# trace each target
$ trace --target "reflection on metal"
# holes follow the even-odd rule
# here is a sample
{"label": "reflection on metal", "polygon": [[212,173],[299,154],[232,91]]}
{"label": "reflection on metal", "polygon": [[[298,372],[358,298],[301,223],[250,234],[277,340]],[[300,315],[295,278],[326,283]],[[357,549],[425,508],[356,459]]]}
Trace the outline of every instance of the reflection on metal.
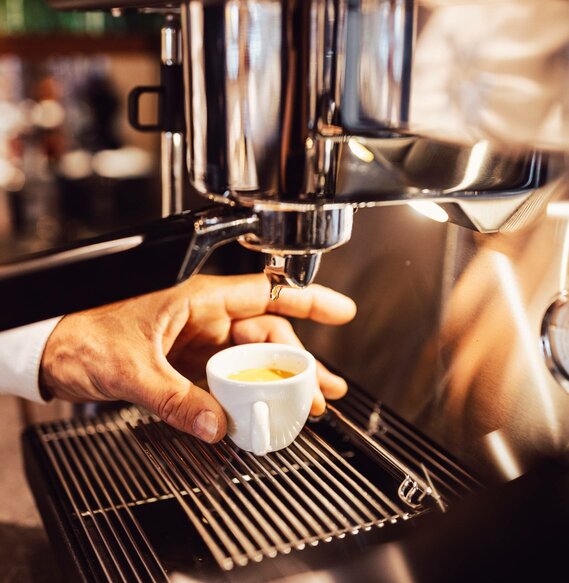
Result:
{"label": "reflection on metal", "polygon": [[114,240],[91,244],[65,251],[58,252],[53,254],[31,259],[17,263],[4,265],[0,266],[0,280],[23,275],[41,269],[54,269],[68,264],[77,262],[81,259],[92,259],[116,253],[121,253],[128,250],[133,249],[143,243],[144,237],[137,235]]}
{"label": "reflection on metal", "polygon": [[387,544],[385,547],[385,551],[389,559],[390,570],[388,579],[386,580],[400,583],[416,583],[417,579],[413,573],[414,570],[400,545],[394,544]]}
{"label": "reflection on metal", "polygon": [[567,290],[563,290],[554,300],[545,313],[542,324],[541,331],[541,344],[545,361],[551,373],[563,389],[569,393],[569,303]]}
{"label": "reflection on metal", "polygon": [[168,66],[182,63],[182,41],[180,31],[180,26],[178,17],[173,14],[166,14],[165,23],[161,30],[161,60],[163,64]]}
{"label": "reflection on metal", "polygon": [[282,206],[266,204],[254,206],[255,215],[259,219],[255,230],[239,238],[240,243],[251,250],[262,251],[265,255],[265,271],[272,288],[285,286],[301,288],[312,283],[319,267],[322,253],[338,247],[349,240],[352,231],[353,207],[326,205],[296,205],[292,204]]}
{"label": "reflection on metal", "polygon": [[313,253],[311,254],[273,255],[266,254],[264,273],[266,274],[271,286],[271,299],[278,299],[281,288],[285,286],[296,288],[305,288],[313,282],[319,266],[321,258],[321,253]]}
{"label": "reflection on metal", "polygon": [[[189,124],[189,167],[194,187],[203,194],[221,200],[229,199],[250,205],[263,199],[278,202],[323,201],[349,204],[373,202],[383,204],[403,200],[422,192],[424,198],[450,202],[455,198],[480,200],[490,196],[513,197],[538,185],[533,153],[527,149],[512,151],[485,137],[460,141],[409,134],[409,101],[414,25],[414,5],[407,0],[374,0],[365,3],[309,1],[286,7],[280,0],[229,3],[225,11],[221,5],[206,5],[200,0],[188,0],[183,12],[183,31],[187,39],[186,77],[191,89],[186,95]],[[219,62],[226,63],[226,75],[219,75]],[[211,38],[211,46],[204,52],[203,47]]]}
{"label": "reflection on metal", "polygon": [[178,281],[183,281],[199,270],[212,251],[224,244],[247,234],[255,233],[259,223],[259,218],[248,210],[227,208],[223,214],[216,207],[214,209],[201,213],[194,225],[194,235],[189,246],[178,276]]}
{"label": "reflection on metal", "polygon": [[165,217],[183,212],[183,175],[184,153],[184,137],[182,132],[161,132],[161,169],[162,191],[162,216]]}
{"label": "reflection on metal", "polygon": [[[429,43],[444,44],[449,35],[461,45],[463,36],[470,36],[470,47],[484,47],[470,27],[455,24],[478,21],[477,14],[489,15],[487,7],[454,8],[455,27],[448,30],[445,7],[430,6],[432,19],[423,18],[424,28],[417,28],[417,5],[413,0],[325,1],[309,0],[292,4],[277,0],[246,0],[239,2],[209,2],[186,0],[182,7],[188,134],[189,177],[197,191],[212,199],[252,207],[270,203],[276,212],[291,204],[368,206],[430,201],[442,208],[434,216],[448,215],[448,221],[485,233],[520,229],[530,223],[542,206],[543,186],[555,177],[549,157],[535,150],[530,140],[520,148],[517,137],[504,132],[504,119],[521,108],[515,93],[494,88],[519,75],[518,61],[498,53],[503,69],[484,76],[489,65],[485,51],[457,53],[451,46],[444,49],[456,62],[439,71],[436,52],[430,51]],[[311,249],[311,217],[303,212],[296,217],[294,249],[280,242],[290,240],[287,221],[275,223],[273,240],[244,238],[240,241],[257,250],[284,255],[302,246],[307,253],[335,248],[331,240]],[[430,24],[435,21],[447,34],[441,40]],[[484,27],[477,34],[489,44],[493,39]],[[538,52],[537,61],[549,63],[552,54]],[[433,127],[433,109],[443,110]],[[536,114],[535,103],[525,104],[529,113]],[[532,16],[548,19],[547,9]],[[480,98],[479,102],[468,101],[470,93]],[[487,110],[494,116],[490,121],[483,116]],[[413,72],[414,56],[420,65]],[[502,106],[496,112],[494,99]],[[420,75],[416,85],[412,73]]]}
{"label": "reflection on metal", "polygon": [[[246,0],[226,3],[186,0],[183,10],[190,179],[199,192],[214,199],[250,207],[259,219],[253,234],[241,237],[241,243],[274,257],[301,256],[341,247],[322,267],[322,281],[332,286],[339,284],[359,301],[361,318],[350,328],[354,342],[346,341],[346,330],[332,331],[310,345],[347,371],[455,451],[490,471],[497,462],[481,449],[482,436],[500,429],[522,467],[545,451],[557,451],[568,438],[569,401],[544,363],[539,340],[541,321],[553,298],[566,286],[569,251],[569,210],[563,177],[567,147],[568,2],[414,2],[410,0],[329,0],[286,3],[279,0]],[[406,208],[376,210],[372,221],[361,215],[354,245],[342,250],[351,235],[351,220],[340,209],[408,204],[447,213],[450,225],[416,220]],[[454,223],[493,236],[485,237],[453,227]]]}
{"label": "reflection on metal", "polygon": [[[493,479],[503,479],[503,472],[483,437],[499,429],[522,472],[528,470],[544,455],[564,454],[569,438],[569,398],[554,375],[550,373],[541,345],[542,322],[550,305],[567,286],[569,262],[569,191],[565,182],[560,180],[540,221],[519,232],[483,236],[449,224],[422,220],[410,209],[392,207],[359,212],[352,240],[324,261],[317,282],[332,286],[341,280],[342,291],[355,299],[359,309],[354,323],[343,329],[328,331],[325,337],[299,321],[296,327],[304,344],[361,384],[474,469]],[[551,333],[556,337],[558,353],[569,348],[562,328],[556,326]]]}
{"label": "reflection on metal", "polygon": [[563,239],[562,251],[559,274],[559,289],[563,290],[567,289],[567,278],[569,262],[569,222],[566,227],[565,232]]}
{"label": "reflection on metal", "polygon": [[344,244],[351,236],[354,210],[351,206],[304,204],[273,205],[266,203],[256,205],[252,208],[259,220],[258,227],[253,235],[243,237],[240,242],[249,249],[256,250],[272,255],[308,255],[328,251]]}
{"label": "reflection on metal", "polygon": [[372,436],[377,434],[383,431],[380,408],[374,408],[369,415],[367,422],[366,431],[368,435]]}
{"label": "reflection on metal", "polygon": [[481,141],[474,144],[470,152],[465,166],[463,178],[460,183],[456,186],[456,190],[471,189],[471,185],[476,184],[480,174],[480,168],[482,168],[489,151],[491,150],[491,144],[487,141]]}
{"label": "reflection on metal", "polygon": [[489,450],[495,461],[497,467],[500,469],[505,480],[512,480],[520,476],[524,473],[500,430],[496,430],[483,437]]}
{"label": "reflection on metal", "polygon": [[348,142],[348,146],[353,154],[362,161],[366,163],[371,163],[375,158],[374,154],[367,148],[362,144],[354,138],[350,138]]}
{"label": "reflection on metal", "polygon": [[[161,176],[162,198],[162,216],[165,217],[183,212],[183,201],[185,150],[184,134],[179,127],[164,127],[161,133]],[[171,82],[174,70],[179,69],[183,59],[182,46],[182,37],[180,27],[179,16],[167,13],[164,25],[161,30],[161,47],[162,79],[164,83]],[[165,117],[169,119],[172,117],[170,112],[166,112]]]}
{"label": "reflection on metal", "polygon": [[499,282],[506,299],[517,334],[516,338],[523,353],[524,359],[528,366],[533,385],[541,398],[543,409],[543,418],[553,439],[558,442],[560,436],[560,425],[549,389],[549,383],[540,353],[536,349],[535,334],[528,322],[528,316],[520,290],[520,286],[511,263],[507,257],[498,253],[494,253],[493,258]]}
{"label": "reflection on metal", "polygon": [[270,297],[271,301],[275,301],[279,298],[281,290],[282,290],[282,286],[281,286],[277,284],[271,284],[270,293]]}
{"label": "reflection on metal", "polygon": [[448,221],[449,217],[448,213],[445,210],[435,203],[431,201],[412,201],[408,202],[409,206],[422,215],[435,221],[443,223]]}
{"label": "reflection on metal", "polygon": [[561,202],[555,201],[557,202],[550,202],[547,206],[547,215],[551,217],[562,218],[569,218],[569,202]]}

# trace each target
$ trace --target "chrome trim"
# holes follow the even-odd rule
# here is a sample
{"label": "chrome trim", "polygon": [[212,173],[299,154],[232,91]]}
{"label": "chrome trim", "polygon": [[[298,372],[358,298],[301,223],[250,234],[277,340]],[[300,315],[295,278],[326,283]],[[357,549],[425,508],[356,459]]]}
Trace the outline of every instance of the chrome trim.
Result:
{"label": "chrome trim", "polygon": [[143,243],[144,239],[142,235],[137,235],[119,239],[97,243],[59,252],[46,256],[22,261],[16,264],[0,265],[0,279],[7,279],[24,275],[39,269],[55,269],[62,266],[82,260],[94,259],[105,255],[123,252],[137,247]]}
{"label": "chrome trim", "polygon": [[247,234],[255,233],[258,229],[259,219],[256,215],[245,209],[232,209],[228,207],[220,209],[216,207],[201,214],[194,224],[194,234],[179,272],[178,281],[183,281],[199,270],[212,251],[219,246]]}
{"label": "chrome trim", "polygon": [[[162,216],[165,217],[183,212],[184,166],[184,160],[185,142],[184,133],[180,131],[167,131],[175,128],[168,128],[161,132],[161,175],[162,197]],[[161,63],[164,68],[179,66],[183,62],[182,39],[180,27],[179,16],[168,13],[161,31]]]}
{"label": "chrome trim", "polygon": [[557,327],[555,320],[556,316],[563,310],[569,310],[569,292],[565,290],[558,294],[546,311],[542,322],[540,340],[542,352],[548,369],[564,391],[569,393],[569,369],[561,361],[556,349],[557,342],[552,335],[553,329]]}

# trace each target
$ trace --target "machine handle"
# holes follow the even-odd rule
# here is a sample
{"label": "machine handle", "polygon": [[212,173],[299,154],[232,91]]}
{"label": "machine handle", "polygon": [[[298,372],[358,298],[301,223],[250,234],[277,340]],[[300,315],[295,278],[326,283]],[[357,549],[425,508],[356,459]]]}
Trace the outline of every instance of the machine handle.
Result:
{"label": "machine handle", "polygon": [[[163,91],[163,86],[139,86],[131,90],[128,96],[128,117],[130,125],[135,129],[142,132],[152,132],[161,131],[163,126],[163,109],[162,105]],[[159,101],[158,107],[157,122],[154,124],[142,124],[139,120],[139,105],[140,97],[145,94],[154,94],[158,95]]]}
{"label": "machine handle", "polygon": [[56,316],[90,308],[158,290],[177,284],[195,273],[215,248],[242,235],[255,232],[257,218],[250,210],[216,206],[194,212],[187,212],[159,220],[144,226],[130,229],[22,258],[18,262],[0,265],[0,296],[4,305],[0,312],[0,331],[24,325]]}
{"label": "machine handle", "polygon": [[[128,116],[129,122],[134,129],[144,132],[153,132],[157,131],[170,132],[185,132],[183,70],[181,65],[167,65],[161,64],[160,85],[152,86],[139,86],[131,90],[128,97]],[[157,122],[153,124],[144,124],[140,122],[139,107],[140,99],[143,94],[158,94],[158,105]]]}

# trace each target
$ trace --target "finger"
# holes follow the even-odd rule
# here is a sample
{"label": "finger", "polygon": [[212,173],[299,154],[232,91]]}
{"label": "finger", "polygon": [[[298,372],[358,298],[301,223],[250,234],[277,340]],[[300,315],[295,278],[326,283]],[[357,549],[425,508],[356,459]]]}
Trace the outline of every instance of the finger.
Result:
{"label": "finger", "polygon": [[328,399],[333,400],[342,398],[348,392],[348,383],[342,378],[329,371],[323,364],[317,361],[317,377],[320,388],[325,398]]}
{"label": "finger", "polygon": [[176,428],[193,435],[209,443],[217,442],[225,435],[227,426],[225,414],[218,402],[207,392],[195,385],[176,371],[164,358],[152,364],[140,374],[140,380],[133,389],[134,393],[131,400],[142,405],[166,422]]}
{"label": "finger", "polygon": [[286,344],[303,347],[292,326],[289,321],[278,316],[270,315],[265,315],[241,320],[237,320],[232,323],[231,332],[231,336],[234,343],[238,344],[270,342]]}
{"label": "finger", "polygon": [[[271,342],[287,344],[303,347],[290,322],[281,317],[270,315],[266,315],[234,322],[232,326],[232,339],[237,344],[260,342]],[[321,363],[317,361],[317,376],[319,385],[324,397],[331,399],[338,399],[344,396],[348,390],[348,386],[345,380],[331,372]]]}
{"label": "finger", "polygon": [[345,324],[353,319],[356,313],[356,305],[350,298],[326,287],[315,284],[301,290],[283,288],[277,300],[269,303],[266,311],[290,317],[309,319],[321,323],[335,325]]}
{"label": "finger", "polygon": [[326,407],[326,403],[323,395],[320,389],[317,387],[315,391],[313,400],[310,411],[310,415],[317,416],[322,415],[324,412]]}
{"label": "finger", "polygon": [[279,297],[275,302],[269,299],[269,284],[264,274],[251,274],[253,275],[222,277],[215,283],[221,287],[228,315],[232,318],[241,319],[261,315],[268,312],[291,317],[306,318],[322,323],[339,325],[349,322],[355,316],[356,310],[355,303],[348,297],[325,287],[314,284],[303,290],[283,288]]}

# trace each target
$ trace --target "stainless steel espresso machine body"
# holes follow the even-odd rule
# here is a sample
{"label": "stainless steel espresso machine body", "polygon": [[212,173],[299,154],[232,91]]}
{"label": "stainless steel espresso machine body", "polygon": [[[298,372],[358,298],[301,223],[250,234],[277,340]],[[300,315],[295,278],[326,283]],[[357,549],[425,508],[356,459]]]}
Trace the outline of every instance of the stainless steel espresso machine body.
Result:
{"label": "stainless steel espresso machine body", "polygon": [[[411,112],[413,48],[418,18],[414,1],[332,2],[300,2],[262,1],[205,3],[191,0],[182,5],[182,28],[184,36],[188,167],[192,184],[204,197],[249,208],[258,219],[258,231],[239,238],[245,246],[267,253],[266,272],[273,284],[304,286],[312,281],[321,253],[345,243],[350,236],[353,210],[359,207],[434,200],[455,222],[486,233],[523,225],[540,206],[541,194],[536,191],[552,176],[542,156],[531,149],[503,152],[487,140],[472,135],[464,141],[414,135]],[[302,265],[292,278],[293,261]]]}
{"label": "stainless steel espresso machine body", "polygon": [[[175,213],[150,226],[1,268],[0,293],[14,299],[15,310],[0,322],[6,327],[172,285],[192,275],[215,247],[233,239],[266,255],[266,271],[272,286],[305,286],[315,279],[355,296],[360,312],[353,325],[324,333],[305,322],[297,327],[305,344],[361,384],[320,422],[313,421],[293,449],[258,461],[223,444],[209,450],[135,410],[94,419],[46,424],[32,430],[27,441],[29,472],[46,515],[69,526],[69,546],[89,567],[95,545],[110,573],[160,571],[165,564],[180,567],[178,542],[152,512],[157,501],[182,532],[181,522],[166,509],[178,505],[200,536],[189,535],[198,558],[186,574],[211,580],[308,580],[318,574],[325,580],[439,581],[502,580],[540,571],[547,581],[563,561],[557,532],[566,522],[566,467],[543,468],[544,459],[565,454],[569,436],[569,384],[567,275],[569,271],[569,208],[566,185],[569,5],[566,1],[324,0],[187,0],[180,6],[153,5],[166,13],[162,64],[183,71],[185,127],[163,127],[165,211],[179,211],[181,144],[185,142],[190,185],[217,205],[204,211]],[[306,529],[287,546],[258,545],[257,513],[277,511],[288,499],[284,527]],[[386,488],[406,511],[354,523],[350,520],[376,499],[377,488]],[[462,464],[493,488],[471,514],[453,510],[453,504],[481,486]],[[117,8],[110,0],[51,0],[56,8]],[[421,519],[440,503],[448,513],[422,530]],[[269,576],[232,567],[262,559]],[[378,521],[387,526],[385,539],[363,533]],[[333,552],[298,549],[332,539]],[[207,570],[197,540],[207,547],[204,556],[227,573]],[[123,1],[124,8],[147,9],[151,2]],[[126,552],[115,560],[114,540],[125,541]],[[408,509],[409,493],[421,497],[419,507]],[[163,83],[158,91],[167,110],[169,91]],[[346,522],[343,529],[326,530],[329,520]],[[236,525],[252,537],[233,539]],[[391,481],[378,483],[386,462]],[[41,284],[46,302],[30,294]],[[44,474],[54,479],[45,497]],[[270,529],[283,526],[267,513]],[[83,531],[98,544],[85,543]]]}
{"label": "stainless steel espresso machine body", "polygon": [[[429,60],[429,47],[414,51],[419,21],[416,2],[400,0],[348,1],[295,1],[265,0],[200,2],[191,0],[181,5],[181,29],[175,21],[177,9],[164,8],[167,18],[162,37],[162,83],[156,90],[161,100],[164,212],[179,210],[183,137],[187,147],[187,163],[192,187],[221,206],[196,217],[186,216],[98,241],[17,266],[0,273],[2,292],[23,305],[34,276],[53,300],[58,293],[50,288],[49,270],[56,267],[71,287],[79,277],[76,265],[92,259],[92,300],[82,302],[69,297],[44,303],[34,317],[45,317],[173,284],[187,278],[217,245],[238,238],[245,246],[265,253],[267,275],[276,292],[281,285],[304,287],[314,280],[322,253],[344,244],[350,237],[354,211],[361,207],[410,203],[441,213],[453,222],[485,233],[519,229],[532,220],[543,208],[560,168],[555,156],[536,150],[548,133],[533,141],[519,132],[504,131],[503,111],[516,110],[516,119],[532,118],[537,136],[542,124],[554,124],[536,104],[532,93],[520,104],[517,91],[501,84],[518,74],[519,61],[504,59],[497,64],[483,56],[473,65],[461,91],[472,99],[454,95],[453,85],[443,73],[439,86],[413,82],[413,61]],[[153,285],[133,273],[154,258],[159,242],[174,237],[181,245],[167,251]],[[95,271],[123,259],[124,252],[130,256],[118,272],[129,274],[107,286]],[[446,124],[445,118],[466,108],[487,113],[491,123],[482,114]],[[54,7],[102,8],[106,2],[53,1]],[[551,42],[543,52],[531,56],[536,70],[560,47]],[[548,100],[562,104],[562,85],[547,87]],[[185,130],[172,110],[180,108],[182,92],[185,104]],[[25,316],[10,316],[2,328],[25,323]],[[437,71],[423,67],[423,83]],[[461,63],[441,64],[440,73]],[[437,107],[423,107],[431,99]],[[498,79],[487,83],[490,73]],[[130,102],[136,110],[137,96]],[[418,101],[419,116],[413,116]]]}

